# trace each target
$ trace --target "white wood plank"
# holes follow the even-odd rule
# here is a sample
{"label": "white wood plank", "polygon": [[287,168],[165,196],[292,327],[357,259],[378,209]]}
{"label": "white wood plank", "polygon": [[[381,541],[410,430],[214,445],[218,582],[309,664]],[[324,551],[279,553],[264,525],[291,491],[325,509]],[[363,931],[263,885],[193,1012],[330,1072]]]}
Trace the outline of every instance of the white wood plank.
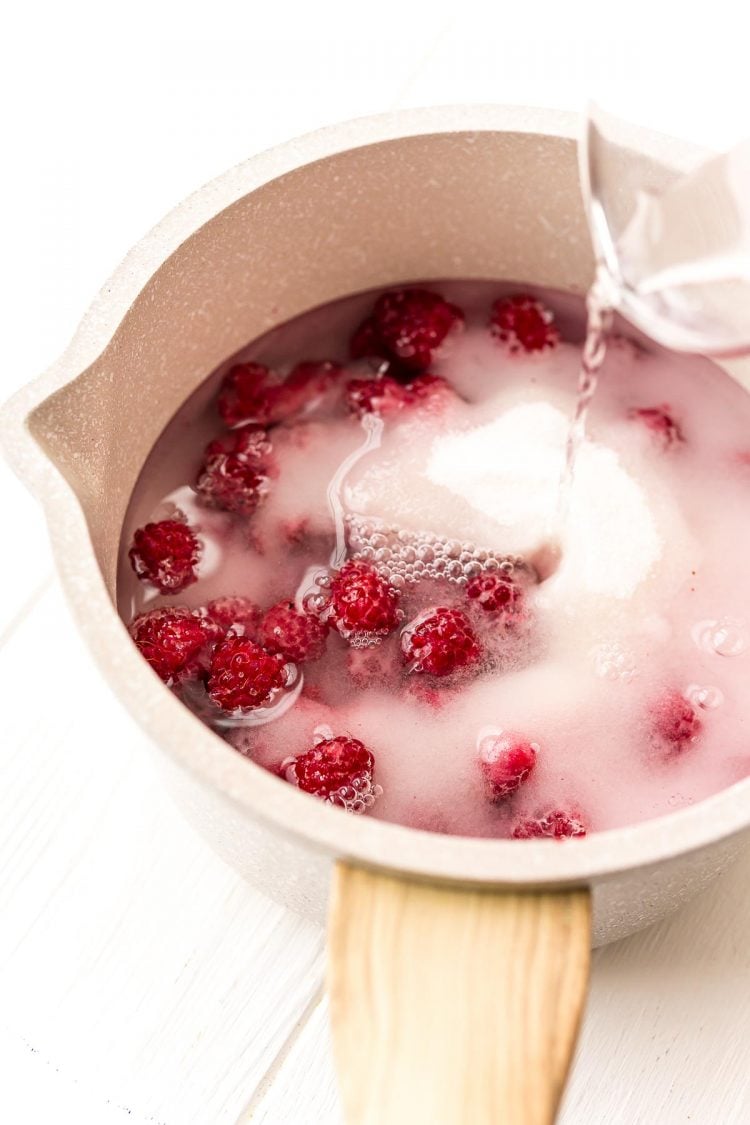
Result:
{"label": "white wood plank", "polygon": [[[102,685],[54,587],[0,653],[0,676],[5,704],[0,777],[0,1021],[17,1050],[21,1043],[99,1105],[123,1106],[135,1121],[234,1122],[319,986],[321,970],[320,929],[261,897],[213,854],[173,807],[147,757],[143,736]],[[13,1105],[13,1073],[4,1077],[0,1105]],[[20,1116],[16,1105],[13,1121],[42,1120]]]}
{"label": "white wood plank", "polygon": [[51,579],[53,567],[46,528],[41,509],[0,457],[0,494],[5,532],[0,560],[0,649],[8,634],[19,628],[37,596]]}
{"label": "white wood plank", "polygon": [[[750,877],[750,853],[708,891],[676,915],[638,935],[595,953],[590,997],[577,1059],[559,1125],[632,1125],[653,1120],[661,1125],[745,1125],[750,1118],[750,1073],[747,1062],[750,1033],[750,996],[746,985],[750,976],[750,898],[746,890]],[[315,1012],[252,1118],[253,1125],[281,1125],[301,1121],[325,1125],[343,1125],[332,1064],[325,1002]]]}

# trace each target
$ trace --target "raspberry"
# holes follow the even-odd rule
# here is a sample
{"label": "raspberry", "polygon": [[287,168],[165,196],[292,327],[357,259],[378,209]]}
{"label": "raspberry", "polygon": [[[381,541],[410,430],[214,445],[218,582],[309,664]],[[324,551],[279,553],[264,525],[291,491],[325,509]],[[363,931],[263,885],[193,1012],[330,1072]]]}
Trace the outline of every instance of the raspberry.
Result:
{"label": "raspberry", "polygon": [[538,300],[528,295],[521,294],[506,298],[501,298],[493,303],[490,324],[493,335],[506,344],[511,353],[525,352],[530,353],[542,351],[546,348],[554,348],[559,342],[559,332],[554,323],[554,314]]}
{"label": "raspberry", "polygon": [[289,547],[298,550],[306,546],[311,534],[311,522],[308,516],[296,516],[280,522],[279,526],[283,540]]}
{"label": "raspberry", "polygon": [[408,403],[408,389],[387,375],[379,378],[367,379],[354,379],[347,382],[344,394],[345,402],[348,409],[360,417],[372,413],[382,416],[392,414],[403,409]]}
{"label": "raspberry", "polygon": [[215,704],[226,712],[247,711],[270,702],[286,684],[285,659],[278,654],[271,654],[248,638],[235,636],[230,633],[215,649],[211,659],[208,683],[208,695]]}
{"label": "raspberry", "polygon": [[345,388],[345,402],[350,411],[360,416],[370,413],[386,416],[410,407],[430,405],[437,401],[438,396],[449,389],[447,382],[440,377],[425,373],[414,378],[408,385],[404,385],[389,376],[370,379],[355,379],[348,382]]}
{"label": "raspberry", "polygon": [[231,628],[235,633],[241,630],[245,636],[255,636],[262,614],[260,608],[248,598],[238,595],[230,596],[226,595],[210,601],[203,611],[206,617],[220,632],[222,636]]}
{"label": "raspberry", "polygon": [[269,485],[269,475],[272,470],[271,447],[267,434],[264,430],[243,429],[209,443],[204,452],[203,461],[195,486],[196,491],[206,505],[248,516],[254,512],[267,493]]}
{"label": "raspberry", "polygon": [[377,686],[379,687],[394,686],[400,670],[399,666],[389,645],[379,644],[368,647],[353,647],[348,650],[346,662],[348,673],[356,687],[361,690]]}
{"label": "raspberry", "polygon": [[130,634],[139,651],[163,681],[169,685],[196,677],[201,670],[201,658],[204,649],[212,637],[211,625],[186,607],[162,607],[141,614],[135,618],[129,627]]}
{"label": "raspberry", "polygon": [[387,635],[395,629],[399,622],[398,595],[374,567],[367,563],[356,561],[349,561],[342,566],[331,583],[331,599],[325,614],[342,637],[357,645],[373,644],[377,638]]}
{"label": "raspberry", "polygon": [[302,411],[312,409],[335,383],[343,369],[340,365],[329,361],[305,361],[296,365],[284,381],[263,364],[249,363],[235,365],[224,378],[218,400],[219,412],[226,425],[232,428],[250,423],[266,426],[281,422]]}
{"label": "raspberry", "polygon": [[520,822],[513,828],[512,835],[514,839],[551,838],[558,840],[565,838],[582,837],[586,836],[587,830],[584,824],[580,819],[578,814],[569,815],[559,810],[554,810],[541,817],[527,819]]}
{"label": "raspberry", "polygon": [[344,369],[341,365],[331,361],[305,361],[297,364],[288,375],[283,385],[287,390],[291,390],[299,393],[299,402],[302,406],[305,400],[309,401],[320,397],[328,391],[337,381],[342,374]]}
{"label": "raspberry", "polygon": [[380,791],[373,783],[374,757],[361,741],[347,736],[339,736],[322,740],[309,750],[295,758],[287,758],[280,767],[280,775],[305,792],[354,812],[363,812],[373,804]]}
{"label": "raspberry", "polygon": [[195,534],[186,523],[178,519],[167,519],[159,522],[149,523],[135,532],[132,546],[129,552],[129,558],[133,569],[139,579],[154,586],[163,594],[177,594],[198,579],[196,571],[201,551],[201,545]]}
{"label": "raspberry", "polygon": [[459,609],[443,607],[438,607],[427,611],[409,624],[402,634],[402,650],[405,658],[411,665],[410,671],[422,672],[441,677],[478,662],[481,657],[481,648],[467,616]]}
{"label": "raspberry", "polygon": [[701,732],[703,724],[692,703],[677,690],[669,690],[653,707],[651,717],[653,739],[672,753],[679,754],[689,745],[695,741]]}
{"label": "raspberry", "polygon": [[379,337],[374,318],[369,315],[359,326],[352,335],[350,342],[350,356],[355,359],[370,357],[385,358],[385,348]]}
{"label": "raspberry", "polygon": [[522,588],[511,578],[489,570],[469,580],[466,589],[468,597],[476,602],[486,612],[500,615],[508,622],[522,614],[524,597]]}
{"label": "raspberry", "polygon": [[684,443],[684,437],[680,428],[669,412],[669,408],[666,404],[660,407],[646,408],[635,408],[630,410],[628,417],[632,420],[639,421],[647,427],[661,443],[665,449]]}
{"label": "raspberry", "polygon": [[479,751],[479,762],[481,771],[484,777],[489,795],[493,801],[500,801],[516,792],[534,768],[539,746],[513,734],[504,734],[483,739]]}
{"label": "raspberry", "polygon": [[351,342],[352,355],[356,358],[366,355],[383,356],[410,373],[425,371],[431,364],[433,355],[450,331],[463,323],[464,317],[460,308],[446,301],[438,294],[422,288],[411,288],[384,293],[377,300],[371,317],[366,319],[355,332]]}
{"label": "raspberry", "polygon": [[230,428],[251,423],[267,424],[271,421],[267,393],[268,387],[273,375],[266,365],[255,363],[241,363],[232,367],[224,377],[220,390],[217,403],[220,415],[225,424]]}
{"label": "raspberry", "polygon": [[259,639],[269,652],[279,653],[292,662],[315,661],[324,654],[328,626],[313,615],[297,611],[292,601],[283,601],[268,609],[261,623]]}

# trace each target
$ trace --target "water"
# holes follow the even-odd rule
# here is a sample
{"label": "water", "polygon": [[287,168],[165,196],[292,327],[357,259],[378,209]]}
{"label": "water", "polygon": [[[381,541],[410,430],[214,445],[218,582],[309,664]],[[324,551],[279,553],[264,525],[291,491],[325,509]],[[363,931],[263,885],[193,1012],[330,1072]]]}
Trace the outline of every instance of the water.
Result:
{"label": "water", "polygon": [[588,293],[586,303],[587,314],[586,333],[581,356],[581,364],[578,379],[575,408],[565,444],[565,459],[559,487],[558,509],[561,526],[565,523],[569,511],[570,494],[574,481],[576,459],[586,435],[586,422],[591,402],[596,391],[600,373],[606,357],[608,338],[612,328],[614,312],[610,294],[611,288],[605,271],[601,270]]}
{"label": "water", "polygon": [[[559,807],[578,813],[592,831],[637,822],[692,803],[750,773],[745,732],[750,721],[746,684],[750,645],[750,527],[745,516],[750,495],[750,398],[733,380],[705,358],[680,356],[612,335],[604,357],[608,311],[593,320],[598,334],[581,354],[587,317],[582,301],[557,292],[535,293],[554,314],[563,342],[538,354],[509,353],[486,326],[492,301],[518,287],[486,281],[434,284],[466,313],[466,325],[436,357],[431,370],[449,384],[439,407],[362,424],[343,407],[340,388],[309,412],[269,431],[275,466],[263,504],[248,518],[205,507],[193,489],[204,446],[222,430],[214,399],[229,362],[213,373],[162,432],[136,486],[123,531],[117,600],[124,620],[161,604],[197,608],[222,595],[244,595],[265,608],[296,595],[319,611],[329,596],[331,571],[347,556],[371,562],[398,592],[402,622],[380,645],[356,648],[332,631],[322,660],[305,664],[273,705],[245,714],[218,714],[199,680],[179,690],[183,701],[224,740],[271,772],[317,740],[347,732],[375,753],[377,796],[365,815],[421,828],[479,836],[508,836],[519,819]],[[135,579],[126,555],[136,528],[177,508],[197,531],[204,547],[198,580],[171,600]],[[374,300],[366,293],[309,314],[248,345],[239,358],[268,362],[284,373],[298,360],[327,357],[347,362],[347,340]],[[443,680],[411,673],[401,654],[401,630],[432,605],[464,608],[481,640],[482,660],[468,672]],[[488,730],[497,738],[518,731],[539,749],[535,769],[516,795],[498,804],[487,801],[476,750]],[[654,711],[674,693],[691,703],[703,726],[696,741],[671,758],[653,738]],[[504,628],[466,596],[471,578],[500,573],[522,587],[524,615]],[[574,414],[574,475],[564,527],[558,526],[559,484]],[[681,437],[668,445],[638,414],[655,407],[667,408]],[[575,409],[580,370],[586,378],[583,409]],[[550,528],[558,528],[560,552],[550,551]],[[346,377],[366,371],[358,360]]]}

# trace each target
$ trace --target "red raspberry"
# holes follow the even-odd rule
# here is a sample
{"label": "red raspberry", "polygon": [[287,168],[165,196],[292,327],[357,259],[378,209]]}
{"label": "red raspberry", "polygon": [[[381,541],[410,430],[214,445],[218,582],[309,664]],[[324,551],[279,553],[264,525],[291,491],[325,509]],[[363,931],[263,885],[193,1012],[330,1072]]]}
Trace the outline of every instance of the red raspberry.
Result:
{"label": "red raspberry", "polygon": [[569,815],[559,810],[554,810],[541,817],[527,819],[518,823],[512,831],[512,838],[517,839],[550,838],[558,840],[565,838],[582,837],[586,836],[587,830],[584,824],[580,819],[578,814]]}
{"label": "red raspberry", "polygon": [[282,763],[280,774],[303,791],[355,812],[363,812],[371,806],[379,792],[373,784],[374,756],[359,740],[345,735],[323,740],[309,750],[295,758],[288,758]]}
{"label": "red raspberry", "polygon": [[235,365],[224,378],[218,400],[219,412],[226,425],[232,428],[250,423],[266,426],[286,420],[295,414],[313,408],[334,384],[343,370],[340,365],[329,361],[306,361],[296,365],[284,381],[263,364],[249,363]]}
{"label": "red raspberry", "polygon": [[177,594],[198,579],[196,570],[201,551],[200,542],[188,525],[180,519],[168,519],[148,524],[135,532],[132,546],[129,552],[129,558],[133,569],[139,579],[156,587],[163,594]]}
{"label": "red raspberry", "polygon": [[271,445],[265,430],[243,429],[224,438],[214,440],[206,447],[201,468],[195,486],[196,491],[206,505],[247,516],[253,513],[268,492],[269,476],[273,469],[271,458]]}
{"label": "red raspberry", "polygon": [[249,362],[235,365],[228,371],[222,382],[217,403],[220,415],[225,424],[231,428],[250,423],[267,424],[271,421],[267,396],[267,390],[273,379],[271,371],[263,364]]}
{"label": "red raspberry", "polygon": [[355,359],[370,357],[385,358],[385,348],[379,337],[374,318],[369,315],[359,326],[352,335],[350,342],[350,356]]}
{"label": "red raspberry", "polygon": [[672,753],[679,754],[695,741],[701,732],[703,724],[694,706],[679,691],[669,690],[655,705],[651,712],[652,732],[653,739]]}
{"label": "red raspberry", "polygon": [[409,404],[408,389],[389,376],[383,376],[379,378],[367,379],[353,379],[346,383],[344,395],[347,408],[360,417],[372,413],[384,416],[396,413]]}
{"label": "red raspberry", "polygon": [[438,294],[422,288],[411,288],[383,293],[376,302],[372,317],[365,320],[356,331],[351,342],[352,354],[356,357],[367,355],[383,356],[409,372],[425,371],[431,364],[434,353],[451,330],[463,323],[464,317],[460,308],[446,301]]}
{"label": "red raspberry", "polygon": [[684,443],[684,437],[680,428],[669,412],[669,408],[666,404],[660,407],[646,408],[635,408],[629,411],[628,417],[632,420],[640,421],[644,425],[653,433],[665,449]]}
{"label": "red raspberry", "polygon": [[209,623],[185,607],[162,607],[141,614],[135,618],[129,627],[130,634],[140,652],[163,681],[169,685],[196,677],[201,670],[201,657],[206,646],[212,638],[212,630]]}
{"label": "red raspberry", "polygon": [[408,385],[404,385],[389,376],[370,379],[355,379],[348,382],[345,389],[345,401],[349,410],[361,417],[366,414],[371,413],[386,416],[410,407],[431,405],[438,401],[438,396],[449,390],[449,386],[445,380],[440,377],[425,373],[414,378]]}
{"label": "red raspberry", "polygon": [[493,303],[490,325],[493,335],[506,344],[511,353],[525,352],[530,353],[542,351],[546,348],[553,348],[559,343],[560,335],[554,323],[554,314],[539,301],[528,295],[521,294],[506,298],[502,298]]}
{"label": "red raspberry", "polygon": [[426,612],[409,624],[402,634],[402,649],[405,658],[411,665],[410,671],[422,672],[441,677],[478,662],[481,657],[481,648],[467,616],[457,608],[437,607]]}
{"label": "red raspberry", "polygon": [[211,659],[208,683],[208,695],[215,704],[226,712],[247,711],[270,702],[286,684],[285,659],[278,654],[271,654],[248,638],[235,636],[230,633],[215,649]]}
{"label": "red raspberry", "polygon": [[282,601],[267,610],[260,626],[260,641],[269,652],[282,654],[285,658],[293,662],[314,661],[320,659],[324,653],[328,627],[316,617],[306,613],[297,611],[292,601]]}
{"label": "red raspberry", "polygon": [[297,516],[280,522],[279,526],[283,540],[291,548],[298,550],[308,545],[311,534],[311,522],[308,516]]}
{"label": "red raspberry", "polygon": [[260,608],[248,598],[239,595],[231,596],[225,595],[208,603],[203,612],[209,621],[216,626],[222,637],[230,628],[236,633],[241,630],[244,636],[255,636],[262,614]]}
{"label": "red raspberry", "polygon": [[342,637],[358,645],[365,645],[393,631],[399,623],[398,595],[374,567],[367,563],[358,561],[347,561],[335,576],[331,584],[331,596],[326,615]]}
{"label": "red raspberry", "polygon": [[373,687],[394,686],[399,674],[400,669],[390,645],[380,644],[368,647],[353,647],[348,650],[346,662],[348,674],[356,687],[361,690]]}
{"label": "red raspberry", "polygon": [[300,406],[314,399],[318,399],[330,389],[338,380],[345,369],[339,364],[331,361],[305,361],[296,365],[285,379],[283,386],[288,390],[298,392]]}
{"label": "red raspberry", "polygon": [[493,801],[500,801],[515,793],[530,774],[534,767],[539,749],[538,745],[513,734],[503,734],[498,736],[483,739],[479,751],[479,763],[490,796]]}
{"label": "red raspberry", "polygon": [[468,597],[476,602],[485,612],[502,615],[503,619],[509,621],[520,616],[523,610],[524,596],[522,588],[512,579],[495,571],[487,571],[469,580],[466,589]]}

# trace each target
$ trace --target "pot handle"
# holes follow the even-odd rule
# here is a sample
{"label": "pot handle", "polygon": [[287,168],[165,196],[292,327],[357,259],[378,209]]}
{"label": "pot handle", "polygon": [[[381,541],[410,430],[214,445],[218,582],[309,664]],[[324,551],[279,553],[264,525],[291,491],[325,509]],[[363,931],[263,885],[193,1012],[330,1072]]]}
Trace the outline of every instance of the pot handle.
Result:
{"label": "pot handle", "polygon": [[328,983],[334,1054],[347,1125],[540,1125],[553,1123],[571,1061],[587,989],[590,958],[590,892],[586,889],[543,892],[481,889],[422,882],[338,862],[335,866],[330,910]]}

